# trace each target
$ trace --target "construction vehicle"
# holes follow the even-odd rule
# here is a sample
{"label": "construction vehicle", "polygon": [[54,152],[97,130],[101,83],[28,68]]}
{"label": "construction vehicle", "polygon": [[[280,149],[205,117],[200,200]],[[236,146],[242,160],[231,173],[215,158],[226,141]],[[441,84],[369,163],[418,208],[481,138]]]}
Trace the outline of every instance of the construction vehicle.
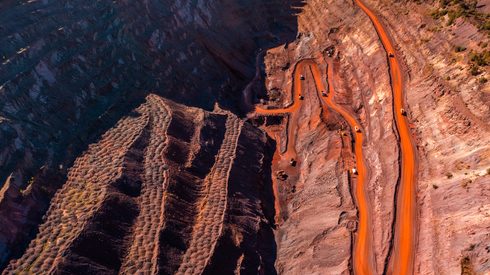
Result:
{"label": "construction vehicle", "polygon": [[354,128],[357,133],[361,133],[361,129],[357,126],[354,127]]}
{"label": "construction vehicle", "polygon": [[392,58],[394,58],[395,57],[393,53],[389,53],[389,57]]}
{"label": "construction vehicle", "polygon": [[402,107],[400,111],[403,116],[406,116],[407,114],[406,110],[403,108]]}
{"label": "construction vehicle", "polygon": [[323,97],[327,97],[328,95],[328,93],[324,91],[321,92],[321,93]]}
{"label": "construction vehicle", "polygon": [[305,80],[305,76],[301,74],[300,76],[300,80]]}
{"label": "construction vehicle", "polygon": [[290,161],[290,165],[294,167],[295,167],[297,162],[296,161],[294,158],[291,158]]}
{"label": "construction vehicle", "polygon": [[357,175],[358,173],[357,169],[356,168],[352,168],[351,171],[351,172],[353,175]]}
{"label": "construction vehicle", "polygon": [[304,100],[304,96],[303,95],[299,95],[299,99],[302,100]]}

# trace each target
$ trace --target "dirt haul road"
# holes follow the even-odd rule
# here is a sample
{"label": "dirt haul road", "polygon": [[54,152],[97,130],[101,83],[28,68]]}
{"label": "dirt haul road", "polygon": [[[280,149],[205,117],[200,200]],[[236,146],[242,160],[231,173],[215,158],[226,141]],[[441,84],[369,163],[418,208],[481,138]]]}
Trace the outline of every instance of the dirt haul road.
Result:
{"label": "dirt haul road", "polygon": [[360,0],[355,0],[355,2],[366,14],[372,22],[388,56],[392,89],[393,93],[395,118],[397,129],[399,135],[401,152],[401,171],[400,184],[398,188],[395,235],[393,253],[388,268],[387,273],[404,275],[413,273],[414,252],[416,233],[416,155],[407,119],[402,111],[403,105],[403,80],[402,71],[395,52],[395,48],[392,43],[389,34],[385,29],[376,15]]}
{"label": "dirt haul road", "polygon": [[[293,104],[287,108],[271,109],[256,108],[256,114],[263,115],[275,115],[289,113],[291,114],[288,126],[288,143],[287,150],[283,157],[284,159],[296,158],[295,146],[298,111],[300,109],[302,102],[299,98],[301,94],[301,75],[305,75],[305,69],[310,69],[314,78],[316,88],[318,95],[322,102],[332,109],[340,114],[347,122],[350,126],[354,134],[355,144],[354,150],[356,161],[355,174],[351,169],[351,176],[356,177],[357,181],[355,192],[359,215],[359,221],[354,253],[354,263],[356,274],[371,274],[372,266],[372,251],[371,247],[369,209],[365,187],[367,172],[362,151],[363,135],[360,124],[357,121],[349,112],[340,106],[333,102],[333,98],[335,94],[334,85],[330,82],[333,78],[333,65],[329,63],[328,70],[328,79],[329,83],[328,88],[328,95],[324,97],[325,88],[321,77],[321,73],[316,63],[311,60],[304,60],[297,63],[293,75]],[[321,104],[322,108],[327,108],[324,104]]]}

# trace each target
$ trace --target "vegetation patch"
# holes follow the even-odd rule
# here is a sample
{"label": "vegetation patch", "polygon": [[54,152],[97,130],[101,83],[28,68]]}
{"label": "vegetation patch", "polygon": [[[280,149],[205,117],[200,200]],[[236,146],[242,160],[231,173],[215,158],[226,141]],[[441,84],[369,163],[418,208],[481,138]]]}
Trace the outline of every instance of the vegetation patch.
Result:
{"label": "vegetation patch", "polygon": [[446,25],[450,26],[454,23],[456,19],[462,17],[470,19],[480,30],[490,31],[490,15],[488,14],[482,13],[477,10],[477,6],[478,2],[475,0],[439,0],[439,7],[431,12],[432,17],[437,20],[447,15],[448,21],[447,19]]}

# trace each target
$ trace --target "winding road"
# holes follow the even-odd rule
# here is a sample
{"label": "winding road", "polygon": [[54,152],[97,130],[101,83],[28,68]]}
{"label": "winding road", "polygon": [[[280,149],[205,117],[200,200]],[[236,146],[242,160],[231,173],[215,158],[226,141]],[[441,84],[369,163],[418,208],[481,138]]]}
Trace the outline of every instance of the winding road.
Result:
{"label": "winding road", "polygon": [[[291,157],[296,158],[295,146],[298,110],[299,110],[303,101],[298,99],[301,94],[302,86],[301,75],[305,75],[305,68],[309,68],[313,76],[317,93],[322,103],[324,103],[333,110],[339,113],[347,122],[350,126],[354,134],[355,144],[354,150],[356,161],[357,176],[351,172],[351,176],[357,177],[357,182],[355,190],[355,195],[358,206],[359,222],[355,247],[354,250],[354,263],[356,274],[371,274],[373,258],[372,255],[370,232],[369,206],[366,198],[365,185],[367,175],[367,171],[362,151],[363,137],[360,124],[351,113],[342,107],[336,104],[333,100],[335,93],[333,82],[333,64],[329,61],[328,68],[328,96],[323,96],[322,92],[327,91],[322,81],[320,69],[313,60],[302,60],[296,64],[293,76],[293,104],[289,107],[277,109],[264,109],[256,106],[255,114],[264,115],[275,115],[288,113],[292,114],[288,126],[288,148],[286,152],[287,158]],[[323,104],[321,104],[323,109],[327,107]]]}
{"label": "winding road", "polygon": [[393,104],[394,108],[396,126],[399,136],[401,152],[401,174],[397,200],[395,237],[393,255],[387,273],[404,275],[413,273],[416,224],[416,156],[414,143],[412,139],[407,119],[402,112],[404,98],[403,81],[402,71],[396,55],[395,47],[391,41],[389,33],[385,29],[376,15],[360,0],[354,0],[357,5],[363,10],[372,22],[388,56],[389,62],[389,70],[394,100]]}
{"label": "winding road", "polygon": [[[387,54],[393,99],[394,117],[401,150],[400,160],[401,174],[399,179],[398,194],[396,201],[395,235],[393,241],[393,249],[390,254],[384,273],[402,275],[413,273],[414,256],[416,231],[416,156],[414,143],[412,139],[404,107],[403,75],[395,49],[389,35],[376,15],[360,0],[353,0],[370,19],[373,24]],[[333,84],[333,62],[328,61],[328,96],[323,96],[321,92],[326,91],[321,79],[321,73],[316,63],[312,60],[303,60],[297,63],[293,75],[293,103],[286,108],[274,109],[267,109],[256,107],[255,113],[259,115],[267,115],[290,114],[290,119],[288,125],[288,137],[287,150],[282,158],[296,158],[295,148],[297,123],[302,100],[298,100],[301,94],[302,85],[301,75],[305,75],[304,71],[306,67],[310,68],[315,82],[316,89],[320,99],[322,108],[327,109],[324,103],[343,117],[351,127],[354,134],[355,144],[354,150],[356,161],[357,175],[350,173],[353,177],[357,176],[357,182],[355,190],[355,197],[358,208],[359,221],[356,240],[354,246],[353,266],[355,274],[369,275],[374,273],[373,256],[371,234],[370,209],[365,188],[367,172],[362,150],[363,136],[360,124],[353,115],[333,101],[335,92]]]}

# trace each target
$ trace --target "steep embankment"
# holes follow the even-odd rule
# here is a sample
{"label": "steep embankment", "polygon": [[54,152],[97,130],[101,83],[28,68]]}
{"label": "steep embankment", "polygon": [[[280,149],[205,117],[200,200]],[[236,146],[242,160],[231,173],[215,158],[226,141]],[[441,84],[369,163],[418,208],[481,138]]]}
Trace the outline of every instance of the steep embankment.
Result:
{"label": "steep embankment", "polygon": [[210,173],[204,180],[205,195],[198,208],[200,210],[189,243],[189,247],[183,257],[182,263],[176,274],[201,274],[209,261],[215,249],[217,241],[222,232],[223,225],[228,196],[227,191],[230,171],[236,154],[235,152],[240,134],[242,123],[238,118],[229,115],[225,126],[226,130],[222,145],[216,157],[216,161]]}
{"label": "steep embankment", "polygon": [[[263,274],[372,274],[395,273],[433,274],[488,273],[490,170],[489,47],[487,1],[304,0],[196,1],[7,1],[0,2],[0,225],[0,268],[7,274],[23,271],[34,273],[60,273]],[[261,102],[255,116],[244,122],[233,115]],[[216,102],[227,109],[210,111]],[[160,96],[194,107],[179,105]]]}
{"label": "steep embankment", "polygon": [[[485,243],[487,239],[488,216],[485,201],[488,191],[488,123],[482,118],[488,116],[488,66],[479,61],[486,50],[488,40],[482,26],[475,25],[474,12],[465,10],[469,16],[450,19],[452,15],[430,18],[426,11],[438,8],[438,4],[404,1],[365,1],[377,16],[371,18],[355,2],[310,0],[298,16],[298,34],[295,41],[267,51],[265,58],[266,91],[258,96],[267,117],[257,120],[278,143],[273,169],[280,213],[277,218],[278,270],[292,273],[307,270],[331,270],[335,264],[326,262],[316,240],[330,237],[330,226],[323,219],[337,214],[345,205],[326,206],[325,200],[335,201],[318,190],[336,185],[336,180],[329,177],[329,172],[352,164],[352,156],[341,149],[337,167],[325,167],[332,156],[338,153],[338,147],[327,142],[335,136],[328,132],[341,124],[339,118],[324,109],[320,99],[308,95],[313,87],[309,82],[309,73],[305,74],[304,103],[295,109],[296,117],[278,110],[276,115],[270,116],[277,108],[291,111],[298,97],[292,77],[297,60],[314,58],[322,71],[330,57],[335,72],[331,78],[337,91],[335,101],[351,113],[362,127],[364,140],[362,146],[369,173],[365,187],[370,213],[373,262],[373,273],[380,274],[386,270],[422,274],[457,273],[467,269],[483,274],[487,271]],[[290,150],[293,137],[297,167],[292,167],[287,159],[281,160],[280,154]],[[331,240],[338,255],[350,246]],[[323,175],[328,181],[318,181],[317,169],[330,170]],[[447,4],[452,8],[471,9],[472,5]],[[330,144],[327,157],[322,158],[326,144]],[[309,207],[307,202],[315,204],[316,208]],[[393,59],[387,56],[390,52],[394,53]],[[483,5],[476,9],[482,13]]]}

